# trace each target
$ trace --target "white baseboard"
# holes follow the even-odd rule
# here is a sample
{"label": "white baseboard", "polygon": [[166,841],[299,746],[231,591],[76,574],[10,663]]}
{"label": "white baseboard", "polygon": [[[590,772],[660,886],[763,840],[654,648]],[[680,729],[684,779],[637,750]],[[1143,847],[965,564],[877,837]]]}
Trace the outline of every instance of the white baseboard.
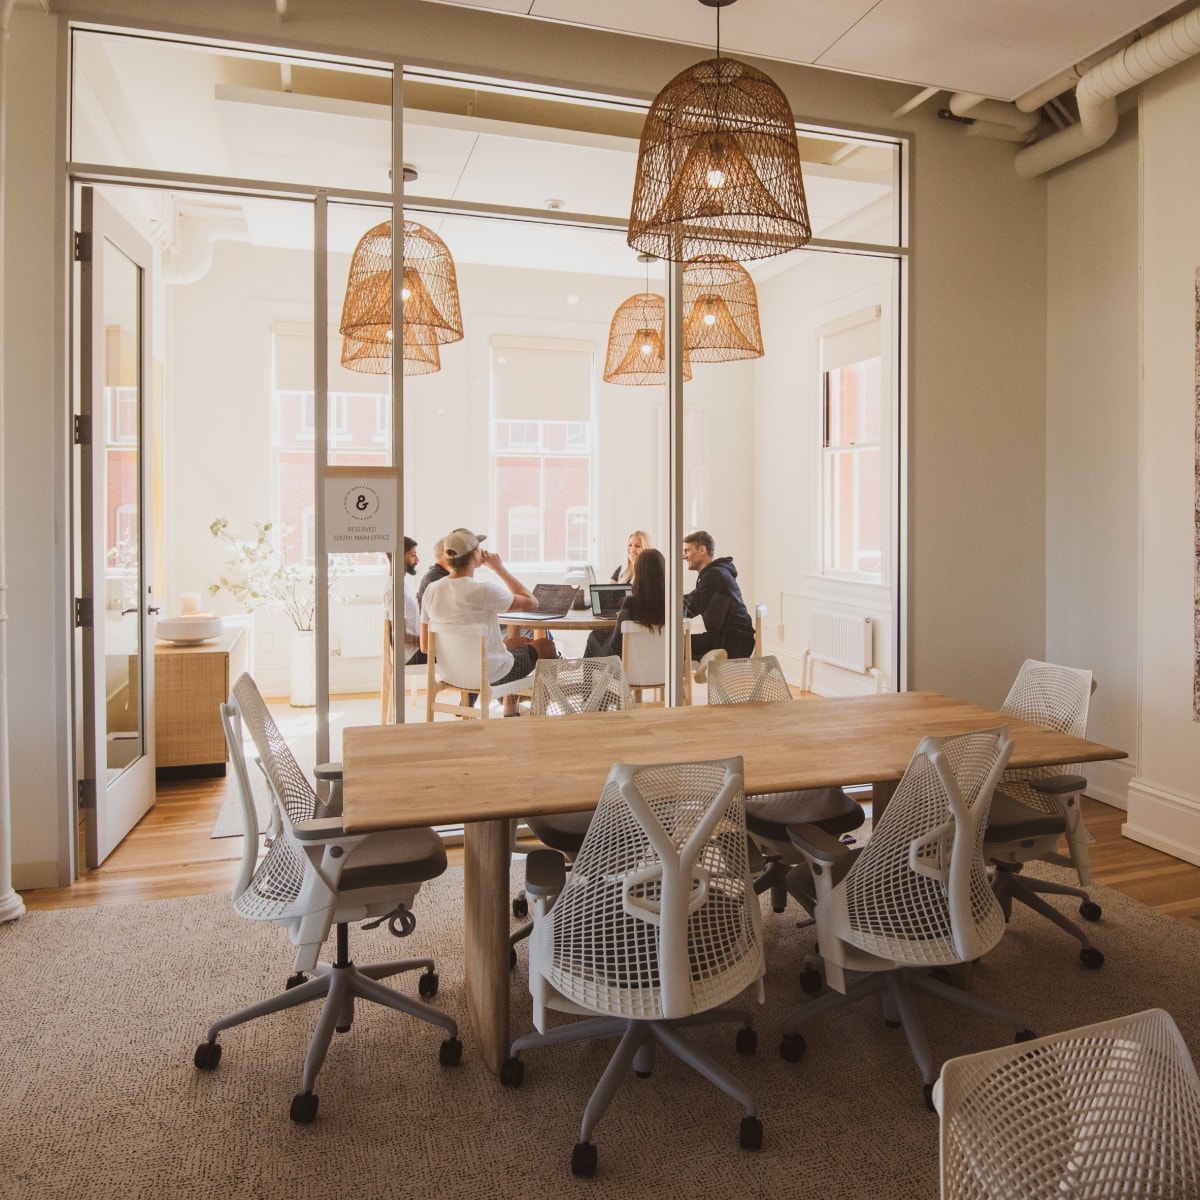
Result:
{"label": "white baseboard", "polygon": [[1131,839],[1193,864],[1200,865],[1200,798],[1171,792],[1136,776],[1131,780],[1128,791],[1128,817],[1122,828],[1123,834]]}

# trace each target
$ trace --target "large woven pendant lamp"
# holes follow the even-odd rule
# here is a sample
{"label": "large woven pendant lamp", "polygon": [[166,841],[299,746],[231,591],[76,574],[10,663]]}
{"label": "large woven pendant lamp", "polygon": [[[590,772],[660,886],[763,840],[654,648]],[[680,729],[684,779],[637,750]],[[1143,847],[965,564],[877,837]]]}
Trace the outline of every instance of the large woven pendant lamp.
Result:
{"label": "large woven pendant lamp", "polygon": [[805,245],[812,237],[801,172],[794,118],[786,98],[776,84],[759,69],[720,54],[719,10],[735,0],[698,0],[717,9],[717,57],[694,65],[671,80],[652,102],[643,126],[627,238],[630,247],[676,262],[707,254],[721,254],[740,261],[770,257]]}
{"label": "large woven pendant lamp", "polygon": [[755,286],[746,269],[739,263],[723,255],[712,254],[691,259],[683,267],[684,348],[687,354],[696,361],[712,363],[760,357],[764,354]]}
{"label": "large woven pendant lamp", "polygon": [[[463,338],[463,327],[454,262],[444,242],[427,227],[406,219],[403,223],[403,358],[405,375],[428,373],[440,368],[439,346]],[[353,253],[339,330],[343,335],[342,364],[350,369],[379,373],[390,371],[392,342],[391,313],[392,222],[387,220],[364,233]]]}
{"label": "large woven pendant lamp", "polygon": [[[660,295],[648,291],[633,295],[620,304],[613,317],[610,328],[603,379],[609,383],[634,386],[664,386],[667,378],[665,344],[665,299]],[[685,351],[682,377],[689,380],[693,374]]]}

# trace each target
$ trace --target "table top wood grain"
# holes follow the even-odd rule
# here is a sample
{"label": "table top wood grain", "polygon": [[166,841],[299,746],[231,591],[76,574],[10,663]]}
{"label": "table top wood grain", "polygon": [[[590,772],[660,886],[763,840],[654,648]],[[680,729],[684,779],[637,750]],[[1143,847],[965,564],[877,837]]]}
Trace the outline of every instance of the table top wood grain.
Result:
{"label": "table top wood grain", "polygon": [[482,821],[580,810],[594,806],[613,762],[650,763],[743,756],[747,793],[899,780],[921,737],[949,735],[1007,724],[1015,745],[1010,767],[1079,763],[1127,757],[1124,751],[1060,733],[936,693],[908,692],[845,698],[816,698],[760,704],[659,708],[547,718],[492,719],[346,728],[343,735],[344,823],[349,833],[419,825]]}

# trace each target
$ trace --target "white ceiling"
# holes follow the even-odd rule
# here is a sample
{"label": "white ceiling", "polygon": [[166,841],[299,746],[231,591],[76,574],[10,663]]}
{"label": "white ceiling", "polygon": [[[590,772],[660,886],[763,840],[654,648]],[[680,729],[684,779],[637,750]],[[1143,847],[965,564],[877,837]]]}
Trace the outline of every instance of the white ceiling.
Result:
{"label": "white ceiling", "polygon": [[[1174,0],[926,0],[741,0],[720,11],[721,51],[826,68],[1011,101],[1179,5]],[[694,0],[429,0],[632,34],[714,49],[717,11]]]}

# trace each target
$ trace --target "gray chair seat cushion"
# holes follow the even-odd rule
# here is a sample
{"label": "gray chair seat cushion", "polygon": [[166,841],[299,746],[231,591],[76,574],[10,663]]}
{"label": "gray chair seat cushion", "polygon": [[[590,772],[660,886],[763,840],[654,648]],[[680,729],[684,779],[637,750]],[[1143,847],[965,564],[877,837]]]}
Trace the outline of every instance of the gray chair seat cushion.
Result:
{"label": "gray chair seat cushion", "polygon": [[994,792],[985,837],[985,843],[1017,842],[1051,836],[1065,832],[1065,818],[1060,815],[1050,814],[1031,808],[999,790]]}
{"label": "gray chair seat cushion", "polygon": [[747,828],[751,834],[779,841],[787,841],[786,826],[800,824],[815,824],[835,837],[852,831],[864,824],[865,814],[861,806],[840,787],[827,787],[747,796],[746,802]]}
{"label": "gray chair seat cushion", "polygon": [[443,873],[447,865],[446,853],[441,839],[430,827],[386,831],[370,835],[349,854],[340,879],[339,891],[345,891],[427,881]]}
{"label": "gray chair seat cushion", "polygon": [[593,810],[580,812],[539,816],[527,818],[527,824],[542,843],[573,858],[578,852],[593,815]]}

